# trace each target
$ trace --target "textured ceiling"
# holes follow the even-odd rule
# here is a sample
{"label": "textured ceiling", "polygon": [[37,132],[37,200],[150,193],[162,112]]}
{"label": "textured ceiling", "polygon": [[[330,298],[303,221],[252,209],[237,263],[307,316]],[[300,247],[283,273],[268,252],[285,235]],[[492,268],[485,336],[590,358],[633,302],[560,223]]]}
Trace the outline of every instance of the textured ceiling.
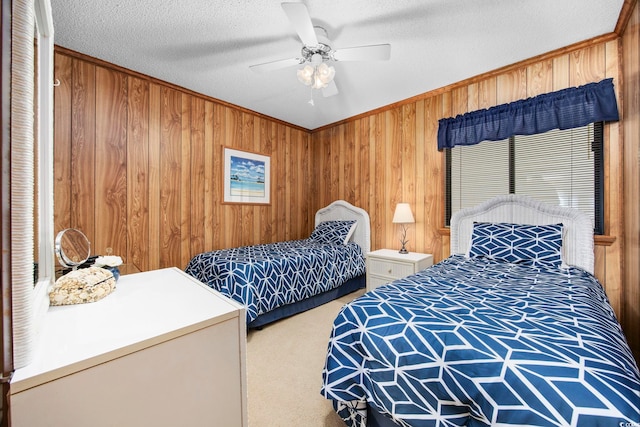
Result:
{"label": "textured ceiling", "polygon": [[[615,28],[624,0],[305,0],[314,25],[325,27],[334,49],[363,45],[391,43],[390,61],[334,63],[338,95],[324,98],[321,91],[313,91],[297,81],[296,66],[261,74],[250,70],[250,65],[300,56],[301,42],[277,0],[51,0],[56,44],[307,129],[315,129],[390,104],[544,53],[611,32]],[[308,102],[313,95],[314,106]]]}

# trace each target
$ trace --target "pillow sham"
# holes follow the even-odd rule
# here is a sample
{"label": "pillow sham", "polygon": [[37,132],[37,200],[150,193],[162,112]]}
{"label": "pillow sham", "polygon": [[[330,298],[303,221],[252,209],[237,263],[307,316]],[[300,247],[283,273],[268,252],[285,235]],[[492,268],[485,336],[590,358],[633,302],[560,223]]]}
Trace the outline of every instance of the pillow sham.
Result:
{"label": "pillow sham", "polygon": [[321,243],[343,245],[348,243],[356,228],[357,224],[356,220],[333,220],[331,221],[325,221],[318,224],[310,235],[310,239]]}
{"label": "pillow sham", "polygon": [[536,266],[550,266],[560,268],[562,264],[562,248],[563,224],[534,225],[503,223],[482,223],[474,222],[469,253],[469,257],[484,257],[513,263]]}

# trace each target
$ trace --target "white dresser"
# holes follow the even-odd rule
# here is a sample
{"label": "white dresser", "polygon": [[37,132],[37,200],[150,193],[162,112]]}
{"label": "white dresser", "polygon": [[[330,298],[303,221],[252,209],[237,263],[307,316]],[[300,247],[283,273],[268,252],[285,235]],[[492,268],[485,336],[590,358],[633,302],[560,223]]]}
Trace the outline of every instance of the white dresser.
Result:
{"label": "white dresser", "polygon": [[12,427],[62,426],[66,427],[137,426],[216,426],[247,427],[246,346],[245,312],[242,306],[214,291],[175,267],[154,271],[121,276],[114,292],[100,301],[79,305],[50,307],[38,337],[35,358],[32,363],[14,373],[10,387],[10,415]]}
{"label": "white dresser", "polygon": [[366,255],[366,290],[371,291],[382,285],[415,273],[433,265],[433,256],[430,254],[411,252],[402,255],[398,250],[386,249],[381,249],[370,252]]}

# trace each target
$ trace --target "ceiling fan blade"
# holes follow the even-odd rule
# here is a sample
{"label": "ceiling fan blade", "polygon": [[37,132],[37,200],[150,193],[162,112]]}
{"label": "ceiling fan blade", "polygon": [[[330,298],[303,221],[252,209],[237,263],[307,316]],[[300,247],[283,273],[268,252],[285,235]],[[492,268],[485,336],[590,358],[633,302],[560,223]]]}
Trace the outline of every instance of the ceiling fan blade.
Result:
{"label": "ceiling fan blade", "polygon": [[296,2],[283,2],[281,5],[302,42],[305,46],[318,46],[318,40],[309,14],[305,4]]}
{"label": "ceiling fan blade", "polygon": [[287,59],[274,61],[260,64],[252,65],[250,67],[253,71],[261,73],[268,72],[284,68],[298,65],[305,61],[304,59],[296,58]]}
{"label": "ceiling fan blade", "polygon": [[322,89],[323,97],[328,97],[333,96],[338,94],[338,89],[336,85],[335,80],[333,80],[329,82],[327,86]]}
{"label": "ceiling fan blade", "polygon": [[390,57],[390,44],[380,44],[378,45],[371,45],[339,49],[333,52],[333,59],[337,61],[358,61],[381,60],[388,60]]}

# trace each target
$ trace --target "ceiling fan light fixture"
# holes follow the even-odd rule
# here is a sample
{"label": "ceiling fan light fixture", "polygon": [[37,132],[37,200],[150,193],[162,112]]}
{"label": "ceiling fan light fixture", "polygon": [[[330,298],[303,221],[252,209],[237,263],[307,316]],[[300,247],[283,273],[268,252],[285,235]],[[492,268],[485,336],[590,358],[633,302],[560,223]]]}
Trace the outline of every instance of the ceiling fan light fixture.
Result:
{"label": "ceiling fan light fixture", "polygon": [[312,86],[312,88],[317,89],[325,88],[333,79],[335,75],[335,68],[323,62],[315,66],[307,65],[297,71],[297,76],[299,81],[308,86]]}
{"label": "ceiling fan light fixture", "polygon": [[329,66],[325,63],[323,63],[318,66],[317,65],[316,71],[320,78],[327,83],[328,83],[334,78],[335,74],[335,70],[333,66]]}
{"label": "ceiling fan light fixture", "polygon": [[315,68],[310,65],[306,65],[302,68],[297,70],[297,77],[299,81],[306,85],[311,85],[312,81],[313,81],[313,77],[315,70]]}

